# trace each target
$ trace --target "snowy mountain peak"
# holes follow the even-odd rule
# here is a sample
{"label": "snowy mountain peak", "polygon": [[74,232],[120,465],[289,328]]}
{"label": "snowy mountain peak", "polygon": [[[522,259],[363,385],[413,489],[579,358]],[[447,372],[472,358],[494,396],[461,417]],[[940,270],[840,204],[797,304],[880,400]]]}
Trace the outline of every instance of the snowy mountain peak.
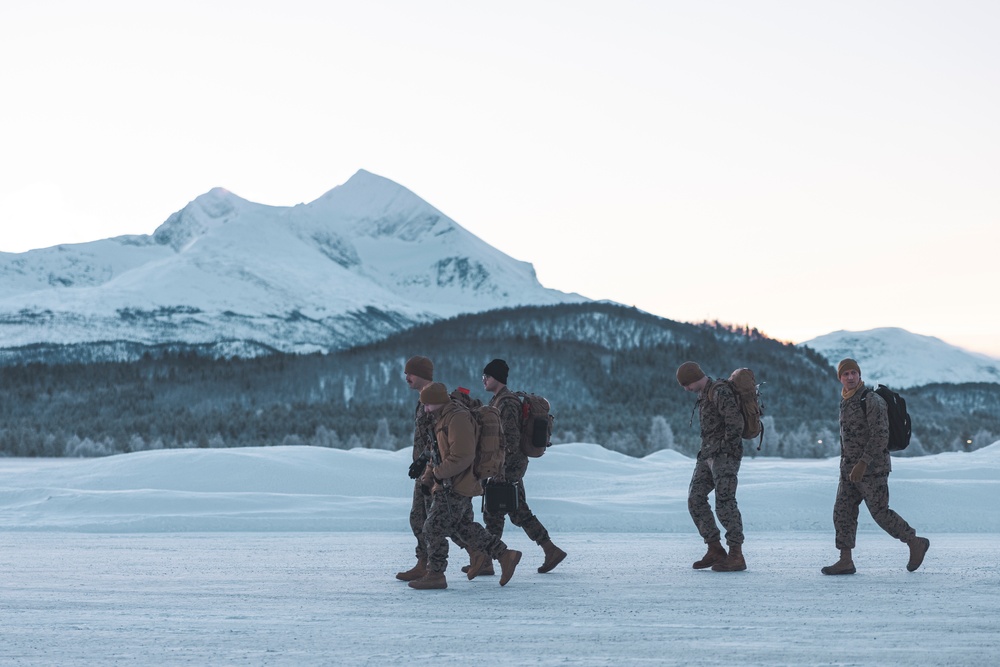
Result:
{"label": "snowy mountain peak", "polygon": [[419,323],[456,315],[512,306],[586,301],[583,297],[545,288],[538,283],[533,267],[492,248],[406,188],[362,169],[346,182],[307,205],[278,207],[249,202],[220,187],[206,192],[169,217],[152,233],[0,256],[0,323],[7,349],[36,344],[114,343],[219,345],[302,352],[345,347],[370,342]]}
{"label": "snowy mountain peak", "polygon": [[1000,382],[1000,362],[985,356],[967,351],[930,336],[915,334],[900,328],[886,327],[862,331],[836,331],[799,344],[817,350],[834,366],[847,356],[856,359],[862,370],[862,376],[869,384],[880,382],[896,388],[914,387],[933,383]]}
{"label": "snowy mountain peak", "polygon": [[176,252],[182,250],[213,227],[224,224],[236,218],[241,205],[249,203],[223,188],[217,187],[195,199],[182,209],[172,215],[154,231],[153,238],[158,244],[171,246]]}
{"label": "snowy mountain peak", "polygon": [[346,183],[331,190],[309,205],[322,214],[333,214],[336,218],[350,219],[353,232],[371,237],[391,236],[406,241],[413,241],[429,236],[436,236],[454,231],[457,225],[445,215],[406,188],[390,180],[360,169]]}

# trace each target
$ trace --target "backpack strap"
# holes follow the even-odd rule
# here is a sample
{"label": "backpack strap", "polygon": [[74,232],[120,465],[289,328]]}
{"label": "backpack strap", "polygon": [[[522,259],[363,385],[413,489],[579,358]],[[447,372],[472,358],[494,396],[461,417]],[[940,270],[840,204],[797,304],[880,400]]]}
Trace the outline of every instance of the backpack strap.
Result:
{"label": "backpack strap", "polygon": [[[709,402],[714,403],[714,388],[721,382],[725,382],[725,380],[715,380],[709,385],[707,399]],[[691,414],[689,418],[689,426],[693,426],[693,418],[703,399],[699,396],[692,408]]]}
{"label": "backpack strap", "polygon": [[526,407],[520,396],[515,393],[510,393],[508,394],[502,394],[499,398],[495,407],[499,410],[501,409],[501,404],[505,401],[513,400],[517,404],[518,418],[523,425],[526,415]]}
{"label": "backpack strap", "polygon": [[722,380],[716,380],[711,382],[708,389],[708,399],[710,402],[714,402],[715,394],[715,390],[717,387],[719,382],[722,382]]}
{"label": "backpack strap", "polygon": [[867,395],[872,391],[869,387],[865,386],[865,388],[861,395],[860,400],[862,410],[867,418],[867,401],[866,403]]}

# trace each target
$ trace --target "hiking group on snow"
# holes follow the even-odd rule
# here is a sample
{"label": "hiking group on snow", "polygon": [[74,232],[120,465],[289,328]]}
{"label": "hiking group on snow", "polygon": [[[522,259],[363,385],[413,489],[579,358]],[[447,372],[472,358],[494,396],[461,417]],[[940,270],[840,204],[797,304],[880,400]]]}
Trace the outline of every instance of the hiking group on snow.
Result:
{"label": "hiking group on snow", "polygon": [[[502,359],[493,359],[482,371],[483,388],[494,396],[484,405],[461,387],[450,393],[443,383],[433,381],[433,362],[425,356],[413,356],[404,365],[406,385],[420,393],[414,416],[413,463],[408,474],[415,480],[409,522],[416,541],[416,565],[395,575],[414,589],[447,589],[448,539],[469,553],[469,564],[461,568],[468,578],[495,574],[494,561],[500,562],[500,586],[508,584],[522,558],[522,552],[508,548],[502,539],[506,516],[542,548],[544,559],[538,573],[551,572],[568,554],[553,543],[546,529],[528,507],[523,480],[530,458],[541,456],[550,442],[552,418],[547,400],[537,395],[508,389],[509,365]],[[736,497],[744,439],[763,438],[759,397],[753,372],[746,368],[737,369],[727,380],[714,380],[690,360],[677,368],[676,377],[682,388],[697,395],[695,409],[699,415],[701,442],[688,492],[688,509],[708,551],[692,567],[720,572],[746,571],[743,524]],[[880,528],[909,547],[908,571],[918,570],[931,544],[889,507],[888,477],[891,470],[890,452],[906,447],[911,431],[904,400],[883,385],[874,390],[863,384],[859,364],[849,357],[838,364],[837,373],[843,389],[840,404],[841,457],[839,482],[833,514],[838,562],[820,569],[824,575],[845,575],[857,572],[852,558],[862,500]],[[483,525],[475,521],[472,498],[483,496]],[[715,517],[725,530],[726,549]],[[715,514],[707,498],[715,492]]]}

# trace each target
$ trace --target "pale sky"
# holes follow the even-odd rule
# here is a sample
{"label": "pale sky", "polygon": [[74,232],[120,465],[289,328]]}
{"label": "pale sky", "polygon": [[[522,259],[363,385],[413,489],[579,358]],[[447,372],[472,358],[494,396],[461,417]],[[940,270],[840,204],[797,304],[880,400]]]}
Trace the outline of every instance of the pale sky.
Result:
{"label": "pale sky", "polygon": [[311,201],[363,168],[404,185],[491,245],[533,265],[544,286],[628,304],[671,319],[749,324],[778,339],[797,342],[832,331],[897,326],[1000,358],[1000,2],[842,1],[510,1],[498,3],[459,1],[139,0],[33,1],[0,3],[0,251],[12,252],[127,234],[147,234],[191,200],[218,185],[254,202],[282,206]]}

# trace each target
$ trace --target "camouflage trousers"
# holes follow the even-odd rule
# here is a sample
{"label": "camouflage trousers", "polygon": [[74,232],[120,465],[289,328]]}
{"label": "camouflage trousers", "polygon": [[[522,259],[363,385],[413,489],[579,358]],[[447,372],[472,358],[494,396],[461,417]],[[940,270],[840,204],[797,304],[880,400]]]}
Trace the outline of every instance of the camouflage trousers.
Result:
{"label": "camouflage trousers", "polygon": [[498,538],[502,537],[505,525],[505,517],[509,514],[511,521],[514,525],[522,528],[530,539],[539,544],[549,539],[549,535],[546,529],[534,515],[527,504],[523,480],[528,464],[527,457],[518,452],[519,456],[508,454],[504,469],[504,476],[506,481],[515,484],[517,496],[517,509],[507,513],[490,513],[483,507],[483,515],[485,527],[490,533]]}
{"label": "camouflage trousers", "polygon": [[915,537],[916,533],[903,518],[889,508],[888,475],[865,476],[859,483],[851,482],[847,476],[849,472],[842,471],[833,512],[833,520],[836,533],[836,549],[855,549],[860,503],[864,501],[874,521],[891,536],[905,542]]}
{"label": "camouflage trousers", "polygon": [[[432,497],[423,493],[421,487],[423,486],[418,478],[414,486],[413,495],[409,517],[410,526],[417,543],[415,551],[415,555],[418,560],[425,559],[427,555],[423,537],[423,527],[432,501]],[[447,542],[444,549],[447,549]]]}
{"label": "camouflage trousers", "polygon": [[[415,483],[409,518],[410,527],[416,539],[415,555],[418,560],[426,558],[427,554],[423,534],[423,528],[433,500],[432,495],[423,493],[420,479]],[[466,549],[465,544],[457,539],[451,538],[460,549]],[[444,544],[445,557],[448,551],[448,543]]]}
{"label": "camouflage trousers", "polygon": [[496,560],[508,549],[499,537],[490,534],[481,524],[475,522],[471,498],[463,496],[449,489],[443,489],[433,493],[433,501],[430,507],[422,530],[428,561],[427,569],[432,572],[443,572],[447,569],[448,551],[447,538],[451,537],[457,544],[464,544],[467,549],[486,553]]}
{"label": "camouflage trousers", "polygon": [[742,545],[744,541],[742,519],[736,499],[736,493],[741,457],[721,454],[711,459],[698,459],[689,487],[688,504],[690,514],[700,534],[706,543],[720,541],[720,533],[708,501],[708,494],[715,490],[715,510],[719,520],[726,529],[725,539],[729,546]]}

